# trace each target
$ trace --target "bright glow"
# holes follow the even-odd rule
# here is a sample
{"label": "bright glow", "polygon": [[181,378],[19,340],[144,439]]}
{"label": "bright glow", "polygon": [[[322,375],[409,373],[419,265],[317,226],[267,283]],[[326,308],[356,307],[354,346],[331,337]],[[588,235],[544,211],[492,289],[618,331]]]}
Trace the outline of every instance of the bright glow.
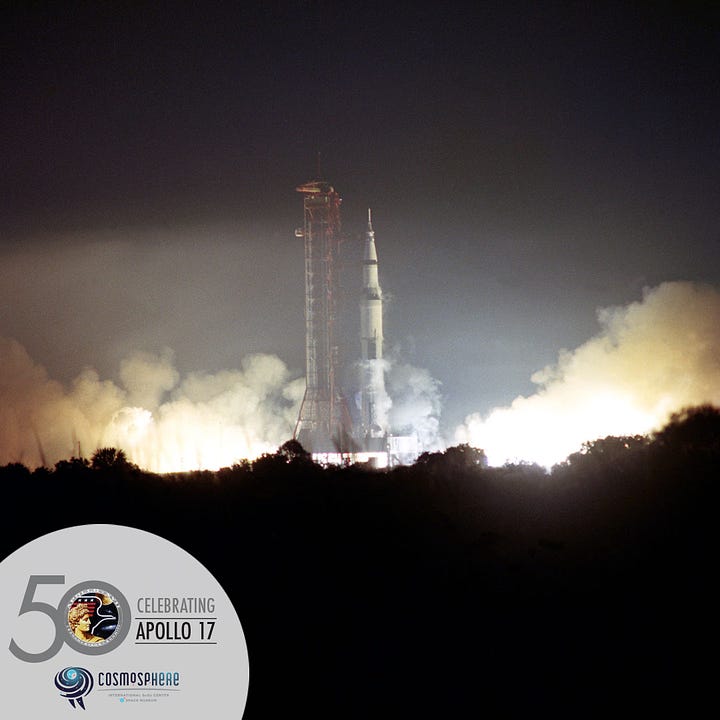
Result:
{"label": "bright glow", "polygon": [[374,468],[388,468],[388,454],[385,452],[350,452],[346,453],[334,452],[327,452],[323,453],[312,453],[312,461],[324,467],[337,466],[359,463],[371,463]]}
{"label": "bright glow", "polygon": [[[271,453],[292,436],[305,386],[305,378],[292,377],[284,363],[276,356],[259,354],[244,358],[239,369],[208,373],[195,373],[181,379],[169,350],[158,355],[135,353],[120,364],[120,384],[100,379],[96,371],[85,368],[68,390],[48,377],[43,367],[34,363],[20,343],[0,337],[0,465],[18,461],[30,467],[49,466],[72,456],[90,456],[97,447],[122,448],[129,460],[147,471],[164,472],[214,470]],[[408,365],[396,365],[389,373],[398,395],[397,414],[403,424],[422,433],[428,442],[436,442],[439,406],[436,384],[427,372]]]}
{"label": "bright glow", "polygon": [[586,412],[570,415],[561,410],[548,420],[541,403],[533,403],[531,398],[517,398],[509,408],[496,409],[485,421],[476,416],[469,417],[464,428],[465,435],[458,439],[485,450],[490,465],[501,465],[507,462],[532,461],[549,468],[580,448],[584,441],[612,435],[624,435],[645,434],[662,424],[656,417],[633,406],[629,398],[611,394],[587,398]]}
{"label": "bright glow", "polygon": [[189,403],[181,402],[168,406],[161,406],[159,423],[148,410],[137,408],[123,408],[116,416],[106,432],[107,444],[125,448],[127,456],[139,466],[161,472],[176,472],[203,469],[214,470],[232,465],[243,459],[252,460],[267,452],[274,452],[279,444],[252,438],[252,433],[220,416],[205,413]]}
{"label": "bright glow", "polygon": [[531,461],[549,467],[581,448],[582,443],[611,435],[645,434],[662,426],[673,412],[692,405],[720,402],[720,294],[712,288],[675,281],[644,292],[643,301],[625,307],[600,310],[598,316],[603,329],[600,334],[572,352],[561,352],[557,363],[535,374],[532,379],[539,387],[538,392],[530,397],[519,397],[508,407],[494,409],[486,417],[474,412],[456,432],[456,442],[465,442],[485,450],[491,465],[500,465],[506,462]]}
{"label": "bright glow", "polygon": [[[129,458],[142,467],[159,472],[186,471],[201,469],[214,470],[231,465],[245,459],[252,460],[267,452],[273,452],[290,437],[298,409],[301,388],[298,380],[291,380],[286,367],[278,358],[266,355],[256,355],[245,359],[242,370],[192,375],[171,391],[171,398],[160,404],[153,414],[142,408],[123,408],[106,429],[103,440],[104,444],[124,448]],[[167,364],[169,359],[145,357],[145,363],[136,361],[127,364],[144,369],[145,391],[151,399],[159,397],[153,384],[147,382],[147,378],[166,378],[170,374],[159,372],[157,363]]]}
{"label": "bright glow", "polygon": [[243,359],[241,369],[210,374],[194,374],[180,380],[169,351],[157,356],[139,352],[121,363],[121,386],[100,379],[94,370],[84,370],[69,391],[48,378],[44,369],[34,363],[20,343],[0,338],[0,371],[6,382],[0,384],[0,464],[19,461],[31,467],[43,464],[49,466],[71,456],[89,456],[97,447],[121,447],[130,461],[149,471],[164,472],[216,469],[275,450],[292,435],[305,380],[292,377],[283,362],[273,355],[254,355]]}
{"label": "bright glow", "polygon": [[[239,369],[180,377],[169,351],[156,355],[136,353],[120,364],[120,384],[100,379],[95,370],[85,369],[68,389],[49,378],[43,367],[35,363],[20,344],[0,337],[0,464],[20,462],[31,468],[79,455],[89,456],[97,447],[109,446],[123,449],[130,460],[145,469],[162,472],[218,468],[274,451],[292,435],[305,383],[304,378],[293,377],[279,357],[259,354],[244,358]],[[492,464],[521,460],[534,461],[549,466],[581,448],[581,443],[610,435],[643,434],[662,425],[675,410],[704,403],[720,404],[720,293],[710,287],[675,281],[646,291],[641,302],[599,311],[602,332],[572,352],[561,352],[557,362],[533,375],[538,391],[484,415],[472,413],[457,431],[454,442],[468,442],[485,450]],[[387,374],[387,388],[393,402],[388,414],[391,430],[419,439],[418,451],[438,449],[439,386],[426,370],[392,362]]]}

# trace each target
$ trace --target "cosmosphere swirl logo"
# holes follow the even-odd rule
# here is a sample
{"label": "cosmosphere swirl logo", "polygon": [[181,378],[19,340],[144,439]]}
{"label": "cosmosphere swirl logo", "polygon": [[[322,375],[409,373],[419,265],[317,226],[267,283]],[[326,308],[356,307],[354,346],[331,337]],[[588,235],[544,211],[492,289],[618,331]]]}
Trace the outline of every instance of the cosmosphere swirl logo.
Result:
{"label": "cosmosphere swirl logo", "polygon": [[83,698],[85,697],[92,691],[94,684],[93,676],[88,670],[78,667],[68,667],[58,672],[55,677],[55,686],[60,691],[60,695],[69,701],[70,705],[74,708],[78,706],[84,710],[85,706]]}

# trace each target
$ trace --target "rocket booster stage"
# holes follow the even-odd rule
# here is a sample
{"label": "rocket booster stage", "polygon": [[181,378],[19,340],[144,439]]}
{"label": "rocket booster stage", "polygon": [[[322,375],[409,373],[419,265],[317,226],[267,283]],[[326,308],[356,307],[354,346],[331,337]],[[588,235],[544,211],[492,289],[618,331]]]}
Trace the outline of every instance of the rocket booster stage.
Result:
{"label": "rocket booster stage", "polygon": [[383,320],[382,293],[379,282],[377,253],[375,243],[375,236],[372,224],[371,210],[368,209],[368,225],[365,240],[363,268],[363,288],[360,306],[361,316],[361,377],[362,399],[362,434],[365,439],[385,437],[387,423],[387,411],[389,403],[384,384],[383,342]]}

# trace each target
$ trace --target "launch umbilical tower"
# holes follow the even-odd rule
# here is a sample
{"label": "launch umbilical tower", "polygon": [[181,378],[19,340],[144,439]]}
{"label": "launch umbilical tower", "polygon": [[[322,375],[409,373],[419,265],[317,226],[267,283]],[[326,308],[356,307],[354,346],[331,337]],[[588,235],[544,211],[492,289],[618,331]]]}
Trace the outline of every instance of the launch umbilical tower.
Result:
{"label": "launch umbilical tower", "polygon": [[300,442],[306,450],[315,453],[342,452],[349,437],[350,424],[346,406],[336,383],[337,357],[338,351],[335,342],[335,311],[337,288],[337,264],[341,231],[340,210],[341,198],[331,185],[323,181],[315,180],[299,186],[295,189],[304,196],[304,227],[295,231],[296,237],[304,237],[305,267],[306,374],[306,388],[293,438]]}

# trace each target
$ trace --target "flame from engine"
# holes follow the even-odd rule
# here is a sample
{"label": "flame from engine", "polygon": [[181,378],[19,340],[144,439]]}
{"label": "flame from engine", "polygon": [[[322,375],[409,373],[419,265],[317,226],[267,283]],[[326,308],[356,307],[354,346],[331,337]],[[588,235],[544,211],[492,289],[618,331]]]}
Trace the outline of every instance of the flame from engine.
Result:
{"label": "flame from engine", "polygon": [[534,374],[531,379],[540,387],[533,396],[516,398],[510,406],[493,409],[486,417],[474,412],[456,432],[455,439],[484,449],[491,465],[500,465],[506,462],[529,461],[549,467],[581,448],[582,443],[611,435],[646,434],[662,426],[672,413],[684,407],[706,403],[720,404],[720,292],[711,287],[687,282],[668,282],[644,291],[642,300],[623,307],[604,308],[598,311],[601,333],[573,351],[560,353],[557,363]]}

